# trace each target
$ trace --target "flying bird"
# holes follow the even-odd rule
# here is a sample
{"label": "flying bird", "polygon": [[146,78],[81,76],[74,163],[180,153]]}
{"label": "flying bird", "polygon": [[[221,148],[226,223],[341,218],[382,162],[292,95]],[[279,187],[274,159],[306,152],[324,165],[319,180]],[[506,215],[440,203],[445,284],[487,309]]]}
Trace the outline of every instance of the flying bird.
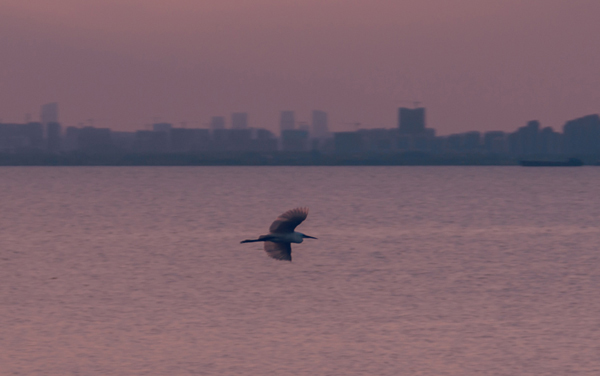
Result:
{"label": "flying bird", "polygon": [[258,239],[250,239],[241,241],[241,243],[260,242],[264,242],[264,248],[268,255],[274,259],[291,261],[291,243],[302,243],[304,238],[317,239],[317,238],[294,231],[296,227],[304,221],[308,214],[308,208],[295,208],[280,215],[271,225],[269,229],[269,234],[265,235],[261,235]]}

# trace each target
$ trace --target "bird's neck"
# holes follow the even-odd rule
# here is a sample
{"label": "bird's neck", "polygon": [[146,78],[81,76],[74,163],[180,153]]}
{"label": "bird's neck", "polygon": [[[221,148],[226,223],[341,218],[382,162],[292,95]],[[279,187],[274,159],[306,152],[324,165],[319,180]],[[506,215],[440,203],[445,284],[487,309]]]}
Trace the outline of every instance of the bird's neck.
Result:
{"label": "bird's neck", "polygon": [[293,234],[293,238],[295,243],[302,243],[303,241],[303,234],[298,232],[294,232]]}

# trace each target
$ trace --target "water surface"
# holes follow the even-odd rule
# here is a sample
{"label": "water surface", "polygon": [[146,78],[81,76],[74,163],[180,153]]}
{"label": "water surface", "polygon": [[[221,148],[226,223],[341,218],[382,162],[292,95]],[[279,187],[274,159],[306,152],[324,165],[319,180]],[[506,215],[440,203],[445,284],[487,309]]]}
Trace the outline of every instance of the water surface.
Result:
{"label": "water surface", "polygon": [[[526,169],[515,167],[85,167],[0,168],[0,375],[514,375],[600,375],[600,194],[600,169],[591,167]],[[293,247],[293,263],[269,259],[258,244],[239,244],[240,240],[265,233],[276,215],[297,206],[310,206],[309,218],[298,230],[318,238]]]}

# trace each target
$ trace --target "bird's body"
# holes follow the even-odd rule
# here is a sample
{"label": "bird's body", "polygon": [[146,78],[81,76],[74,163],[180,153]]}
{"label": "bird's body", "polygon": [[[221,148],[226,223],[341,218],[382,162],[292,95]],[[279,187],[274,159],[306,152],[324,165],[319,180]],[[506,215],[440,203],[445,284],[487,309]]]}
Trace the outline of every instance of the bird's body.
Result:
{"label": "bird's body", "polygon": [[264,248],[270,257],[280,260],[286,260],[291,261],[291,243],[302,243],[305,238],[317,239],[294,230],[299,224],[306,219],[308,212],[308,208],[297,208],[288,211],[279,216],[271,225],[269,229],[269,234],[265,235],[261,235],[258,239],[250,239],[242,241],[241,243],[260,242],[264,242]]}
{"label": "bird's body", "polygon": [[262,235],[257,239],[252,240],[252,239],[242,241],[241,243],[245,243],[265,241],[269,241],[279,243],[302,243],[304,239],[303,236],[304,234],[297,232],[290,233],[275,233],[267,235]]}

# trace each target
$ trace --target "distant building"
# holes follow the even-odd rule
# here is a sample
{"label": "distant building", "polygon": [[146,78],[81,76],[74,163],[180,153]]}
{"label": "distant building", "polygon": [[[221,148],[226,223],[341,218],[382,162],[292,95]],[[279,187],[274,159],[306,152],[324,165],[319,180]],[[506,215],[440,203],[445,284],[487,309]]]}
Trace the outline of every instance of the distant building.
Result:
{"label": "distant building", "polygon": [[462,146],[464,151],[466,151],[470,152],[479,150],[481,147],[481,133],[477,131],[471,131],[463,134],[463,144]]}
{"label": "distant building", "polygon": [[80,128],[73,126],[68,126],[65,131],[65,135],[61,147],[62,150],[67,151],[74,151],[79,149],[78,141],[78,137]]}
{"label": "distant building", "polygon": [[490,131],[483,134],[483,147],[486,152],[493,153],[502,154],[507,152],[506,139],[506,133],[501,131]]}
{"label": "distant building", "polygon": [[596,114],[594,114],[568,121],[563,127],[564,143],[564,152],[571,154],[600,154],[600,117]]}
{"label": "distant building", "polygon": [[252,129],[231,129],[228,133],[229,148],[234,151],[250,151],[253,149],[252,136]]}
{"label": "distant building", "polygon": [[[519,128],[514,132],[508,135],[508,151],[515,156],[526,156],[531,155],[546,154],[549,146],[542,143],[546,142],[550,142],[554,144],[557,142],[555,136],[551,135],[551,129],[547,129],[545,135],[546,139],[542,140],[542,135],[540,131],[540,122],[535,120],[527,122],[527,125]],[[551,147],[556,149],[556,145]]]}
{"label": "distant building", "polygon": [[309,135],[310,133],[310,127],[308,123],[306,122],[298,122],[297,127],[298,130],[301,130],[307,132]]}
{"label": "distant building", "polygon": [[209,149],[210,143],[210,132],[208,129],[192,128],[172,128],[170,134],[170,149],[175,152],[190,152],[205,151]]}
{"label": "distant building", "polygon": [[398,109],[398,126],[401,134],[415,135],[425,133],[425,108],[419,108],[411,109],[402,107]]}
{"label": "distant building", "polygon": [[540,153],[546,155],[554,155],[562,153],[562,144],[563,138],[561,134],[553,130],[552,127],[545,127],[539,132],[538,139],[538,148]]}
{"label": "distant building", "polygon": [[265,129],[256,129],[256,139],[260,140],[267,139],[275,139],[275,135],[269,130]]}
{"label": "distant building", "polygon": [[265,129],[256,129],[255,134],[255,139],[253,140],[254,146],[254,151],[267,152],[272,152],[277,151],[278,141],[274,134],[270,131]]}
{"label": "distant building", "polygon": [[412,135],[411,138],[411,149],[417,151],[430,151],[432,148],[432,142],[434,138],[434,137],[426,133],[422,133],[424,134]]}
{"label": "distant building", "polygon": [[280,129],[282,132],[286,130],[291,130],[295,129],[295,115],[294,111],[283,111],[281,112],[280,121]]}
{"label": "distant building", "polygon": [[58,105],[55,101],[41,106],[40,115],[40,119],[41,123],[45,126],[49,123],[59,123]]}
{"label": "distant building", "polygon": [[[483,151],[483,146],[481,133],[477,131],[464,132],[466,133],[453,134],[443,137],[443,142],[442,151],[455,152],[474,152]],[[439,146],[437,145],[434,147],[439,148]]]}
{"label": "distant building", "polygon": [[47,140],[46,146],[49,151],[56,152],[60,150],[61,132],[61,128],[59,122],[58,104],[55,102],[42,105],[40,111],[40,121],[45,132]]}
{"label": "distant building", "polygon": [[231,121],[232,129],[247,129],[248,127],[248,114],[245,112],[236,112],[231,115]]}
{"label": "distant building", "polygon": [[361,133],[357,132],[334,132],[334,149],[336,153],[358,153],[363,151],[364,145],[364,141]]}
{"label": "distant building", "polygon": [[457,152],[461,152],[463,149],[463,134],[450,134],[452,135],[448,135],[445,139],[445,145],[444,149],[448,151]]}
{"label": "distant building", "polygon": [[400,134],[399,134],[396,139],[396,145],[395,145],[398,150],[405,151],[410,150],[412,147],[412,137],[408,135]]}
{"label": "distant building", "polygon": [[23,135],[28,139],[29,143],[29,147],[33,149],[44,149],[44,129],[42,124],[38,122],[31,122],[22,125],[21,127]]}
{"label": "distant building", "polygon": [[211,129],[211,141],[210,147],[211,151],[226,151],[230,150],[229,133],[230,130],[221,128],[222,129]]}
{"label": "distant building", "polygon": [[309,144],[308,143],[308,132],[304,130],[288,129],[282,131],[281,141],[282,143],[282,150],[285,151],[301,152],[308,151]]}
{"label": "distant building", "polygon": [[216,116],[211,118],[210,127],[211,130],[225,129],[226,128],[225,123],[225,117],[221,116]]}
{"label": "distant building", "polygon": [[[389,152],[395,150],[396,146],[393,141],[396,137],[397,133],[397,129],[362,129],[353,133],[358,133],[361,140],[358,147],[371,152]],[[338,136],[338,149],[343,149],[349,145],[340,144],[340,136]],[[341,141],[343,144],[344,140]]]}
{"label": "distant building", "polygon": [[312,137],[321,139],[329,137],[328,120],[328,115],[325,111],[315,110],[312,113]]}
{"label": "distant building", "polygon": [[172,124],[170,123],[162,122],[160,123],[155,123],[152,125],[153,131],[158,132],[164,132],[168,133],[170,132],[172,128]]}
{"label": "distant building", "polygon": [[113,146],[111,134],[111,130],[108,128],[97,128],[89,126],[87,127],[79,128],[76,135],[78,148],[80,151],[96,153],[103,153],[113,151]]}
{"label": "distant building", "polygon": [[24,124],[4,123],[0,123],[0,151],[5,152],[25,152],[27,151],[43,149],[44,145],[43,128],[41,123],[33,122]]}
{"label": "distant building", "polygon": [[540,128],[540,124],[538,120],[534,120],[528,122],[526,126],[518,129],[519,138],[518,141],[520,143],[520,147],[521,155],[533,154],[537,154],[539,152],[538,147],[538,137]]}
{"label": "distant building", "polygon": [[443,153],[446,151],[445,148],[445,138],[440,136],[436,137],[433,137],[430,141],[430,151],[434,153]]}
{"label": "distant building", "polygon": [[135,132],[111,131],[111,140],[114,147],[116,151],[122,152],[126,152],[128,153],[134,151],[135,140],[136,138]]}
{"label": "distant building", "polygon": [[440,139],[436,144],[435,139],[435,129],[425,127],[425,108],[414,108],[414,109],[402,107],[398,109],[398,128],[397,145],[399,150],[428,151],[435,149],[439,151],[443,143]]}
{"label": "distant building", "polygon": [[134,150],[138,152],[145,153],[163,153],[168,151],[168,135],[166,132],[160,131],[159,132],[142,130],[135,132]]}
{"label": "distant building", "polygon": [[[164,152],[168,151],[170,143],[170,137],[172,128],[172,124],[167,122],[161,122],[159,123],[153,123],[152,128],[153,132],[157,133],[161,133],[161,135],[155,135],[152,137],[162,138],[166,138],[166,145],[162,146],[160,150],[156,150],[153,152]],[[160,141],[161,143],[164,141]]]}
{"label": "distant building", "polygon": [[270,131],[263,129],[254,129],[248,128],[246,129],[227,129],[215,130],[211,131],[212,141],[210,144],[210,150],[218,152],[239,152],[262,151],[277,151],[277,140]]}
{"label": "distant building", "polygon": [[48,151],[52,152],[56,152],[60,151],[61,147],[61,125],[56,122],[50,122],[46,124],[47,143],[47,147]]}

